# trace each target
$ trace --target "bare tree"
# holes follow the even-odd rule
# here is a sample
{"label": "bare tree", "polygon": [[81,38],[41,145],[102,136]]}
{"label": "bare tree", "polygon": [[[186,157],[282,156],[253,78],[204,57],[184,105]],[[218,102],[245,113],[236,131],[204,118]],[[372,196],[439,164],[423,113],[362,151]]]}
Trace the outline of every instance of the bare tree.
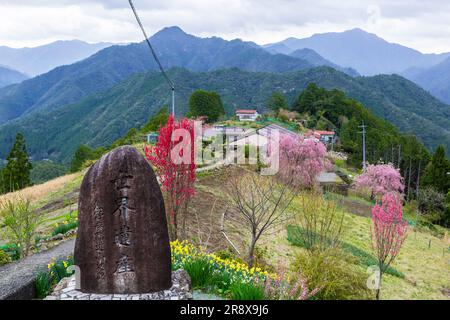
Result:
{"label": "bare tree", "polygon": [[336,247],[340,244],[340,240],[343,229],[344,213],[338,209],[337,205],[332,201],[325,200],[322,194],[313,191],[309,192],[305,191],[300,194],[298,203],[299,209],[295,214],[294,221],[297,228],[291,229],[292,236],[303,242],[310,252],[319,251],[324,251],[331,247]]}
{"label": "bare tree", "polygon": [[262,176],[252,172],[244,172],[240,171],[232,175],[226,189],[231,201],[230,209],[234,214],[227,215],[229,219],[233,219],[235,223],[240,224],[244,229],[250,233],[250,243],[248,247],[248,265],[251,269],[254,263],[254,253],[257,241],[268,231],[281,226],[288,219],[287,209],[296,193],[287,185],[280,183],[274,177],[268,176]]}

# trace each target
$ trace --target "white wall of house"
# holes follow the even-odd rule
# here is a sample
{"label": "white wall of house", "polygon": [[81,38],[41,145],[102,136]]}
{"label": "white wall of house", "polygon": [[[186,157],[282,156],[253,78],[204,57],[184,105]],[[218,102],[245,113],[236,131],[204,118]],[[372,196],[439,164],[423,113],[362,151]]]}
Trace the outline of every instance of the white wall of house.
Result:
{"label": "white wall of house", "polygon": [[259,115],[256,111],[255,113],[251,114],[247,113],[236,113],[236,115],[239,119],[239,121],[256,121],[256,120]]}

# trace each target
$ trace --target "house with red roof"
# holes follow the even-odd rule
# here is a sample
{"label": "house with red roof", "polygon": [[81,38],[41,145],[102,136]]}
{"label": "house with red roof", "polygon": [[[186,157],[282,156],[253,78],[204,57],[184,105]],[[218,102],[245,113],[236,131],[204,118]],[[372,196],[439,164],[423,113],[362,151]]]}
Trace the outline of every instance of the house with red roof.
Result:
{"label": "house with red roof", "polygon": [[240,109],[236,110],[236,116],[239,120],[240,121],[256,121],[259,115],[257,111],[258,110],[248,109]]}
{"label": "house with red roof", "polygon": [[332,144],[336,143],[336,133],[333,131],[312,130],[311,130],[309,132],[305,133],[305,139],[317,139],[317,140],[322,142],[325,144]]}

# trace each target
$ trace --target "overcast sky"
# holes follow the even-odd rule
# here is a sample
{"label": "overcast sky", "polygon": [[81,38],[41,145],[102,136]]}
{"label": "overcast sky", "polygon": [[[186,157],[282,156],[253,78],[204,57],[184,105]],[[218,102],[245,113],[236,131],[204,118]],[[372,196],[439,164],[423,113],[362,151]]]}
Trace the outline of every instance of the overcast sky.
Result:
{"label": "overcast sky", "polygon": [[[164,27],[177,25],[187,32],[199,36],[219,36],[226,39],[240,38],[262,44],[276,42],[292,36],[299,38],[308,37],[315,33],[342,31],[357,27],[376,34],[384,39],[414,48],[427,53],[450,52],[450,0],[382,0],[378,1],[350,0],[159,0],[134,0],[148,33],[153,34]],[[142,40],[127,0],[0,0],[0,44],[14,47],[35,46],[58,40],[78,39],[90,42],[133,42]]]}

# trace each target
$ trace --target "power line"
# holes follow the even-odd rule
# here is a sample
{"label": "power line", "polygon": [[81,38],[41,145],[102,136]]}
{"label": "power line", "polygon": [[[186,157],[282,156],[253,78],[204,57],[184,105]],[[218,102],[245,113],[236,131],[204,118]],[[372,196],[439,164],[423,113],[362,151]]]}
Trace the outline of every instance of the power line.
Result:
{"label": "power line", "polygon": [[145,40],[148,45],[153,56],[153,57],[157,63],[161,72],[165,78],[171,89],[172,93],[172,113],[175,117],[175,88],[174,84],[165,71],[153,47],[150,42],[146,32],[143,26],[139,17],[132,1],[133,0],[129,0],[129,3],[142,32],[145,38]]}

